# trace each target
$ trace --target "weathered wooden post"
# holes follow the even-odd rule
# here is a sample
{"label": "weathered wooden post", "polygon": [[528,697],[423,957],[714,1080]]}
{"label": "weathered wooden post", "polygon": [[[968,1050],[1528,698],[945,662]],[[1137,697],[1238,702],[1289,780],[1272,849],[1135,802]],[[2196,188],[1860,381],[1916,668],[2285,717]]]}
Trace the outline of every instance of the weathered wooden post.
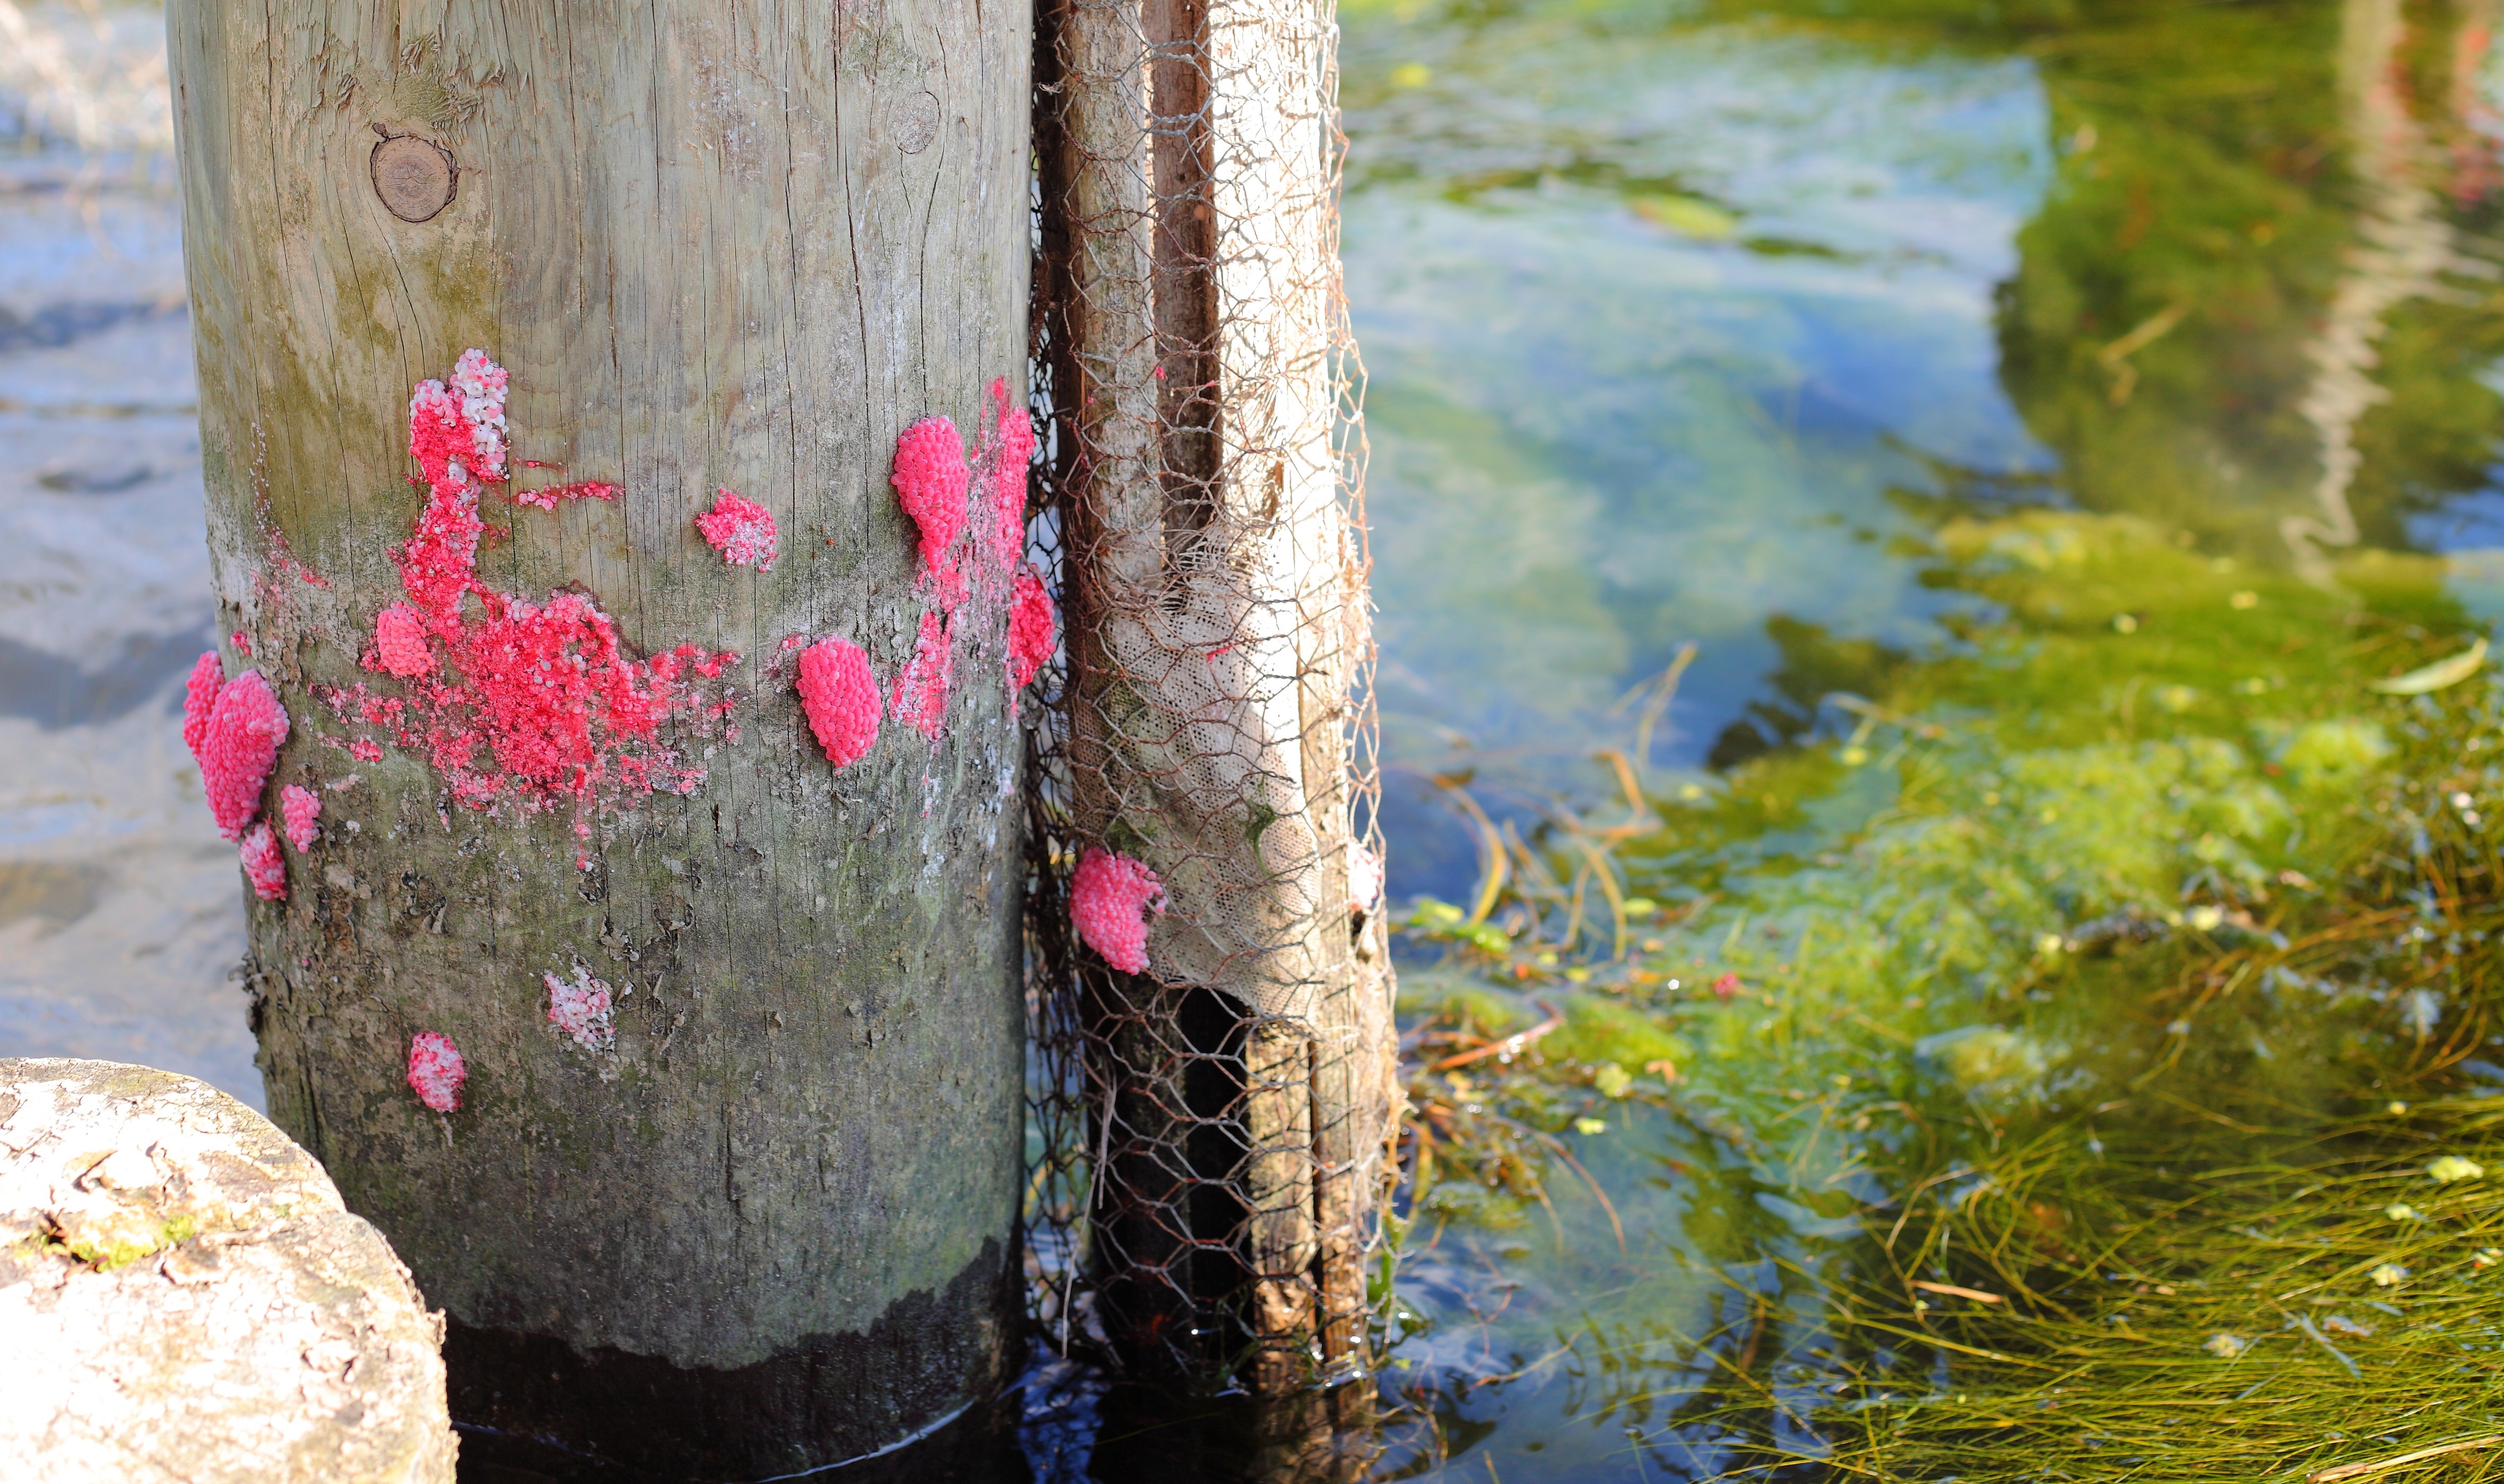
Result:
{"label": "weathered wooden post", "polygon": [[1371,838],[1366,569],[1346,390],[1351,369],[1337,254],[1336,23],[1326,0],[1061,0],[1044,11],[1042,146],[1049,313],[1044,340],[1070,437],[1061,478],[1067,523],[1071,896],[1081,939],[1095,1185],[1090,1227],[1101,1323],[1137,1363],[1204,1373],[1213,1366],[1272,1397],[1364,1371],[1365,1249],[1372,1233],[1394,1087],[1378,841]]}
{"label": "weathered wooden post", "polygon": [[805,5],[176,0],[169,18],[213,549],[227,639],[194,679],[193,741],[252,882],[251,982],[272,1118],[316,1156],[448,1314],[452,1409],[473,1454],[514,1438],[659,1470],[754,1475],[824,1466],[929,1432],[992,1391],[1013,1347],[1021,1078],[1009,617],[1028,449],[1015,403],[1026,358],[1029,29],[1026,9],[956,0]]}

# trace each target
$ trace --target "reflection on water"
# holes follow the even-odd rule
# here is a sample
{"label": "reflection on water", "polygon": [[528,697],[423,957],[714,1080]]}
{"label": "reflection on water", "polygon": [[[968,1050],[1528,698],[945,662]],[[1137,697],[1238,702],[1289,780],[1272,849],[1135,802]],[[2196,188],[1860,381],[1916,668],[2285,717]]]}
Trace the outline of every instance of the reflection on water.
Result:
{"label": "reflection on water", "polygon": [[[1367,362],[1383,715],[1393,760],[1411,768],[1483,767],[1533,787],[1573,776],[1614,701],[1691,640],[1701,643],[1659,760],[1700,764],[1779,661],[1767,617],[1892,646],[1924,642],[1940,604],[1885,543],[1907,526],[1888,492],[1973,485],[2031,489],[2050,466],[1996,382],[1993,289],[2014,271],[2013,238],[2053,173],[2042,91],[2026,58],[1963,52],[1888,55],[1794,31],[1663,23],[1656,8],[1549,7],[1407,17],[1370,9],[1347,19],[1352,182],[1345,225],[1351,295]],[[1471,852],[1414,782],[1393,778],[1396,887],[1458,893]],[[1733,738],[1722,758],[1763,745]]]}
{"label": "reflection on water", "polygon": [[[2485,4],[2370,0],[2212,6],[2151,1],[1369,0],[1345,6],[1349,286],[1366,357],[1395,894],[1467,900],[1487,849],[1439,783],[1469,788],[1513,864],[1512,905],[1484,923],[1423,918],[1403,1002],[1419,1062],[1548,1024],[1535,1056],[1460,1063],[1417,1080],[1431,1168],[1407,1230],[1377,1429],[1323,1449],[1046,1361],[1031,1373],[1022,1445],[1036,1478],[1664,1479],[1828,1447],[1827,1407],[1947,1390],[1950,1351],[1844,1341],[1872,1212],[1958,1212],[1993,1198],[1956,1140],[2100,1106],[2155,1065],[2287,1108],[2317,1106],[2479,1030],[2464,998],[2417,1000],[2390,963],[2272,962],[2263,1007],[2142,1007],[2145,964],[2268,925],[2362,826],[2338,811],[2411,739],[2368,710],[2353,674],[2504,609],[2504,369],[2496,201],[2500,86]],[[211,624],[173,199],[107,127],[89,155],[39,151],[0,168],[0,1051],[107,1055],[191,1071],[259,1102],[237,990],[241,889],[174,730],[181,670]],[[1643,906],[1618,915],[1543,846],[1567,810],[1635,822],[1611,841]],[[1630,799],[1589,755],[1643,740]],[[1695,645],[1662,720],[1644,687]],[[2113,1111],[2085,1138],[2119,1149],[2137,1112]]]}
{"label": "reflection on water", "polygon": [[[1353,180],[1347,229],[1352,295],[1368,359],[1386,726],[1395,762],[1423,772],[1473,769],[1525,794],[1597,783],[1581,763],[1617,701],[1691,639],[1702,646],[1652,761],[1665,768],[1733,762],[1804,730],[1799,702],[1767,687],[1786,651],[1833,639],[1897,652],[1937,642],[1943,604],[1891,541],[1949,506],[2038,501],[2146,514],[2215,548],[2272,561],[2355,539],[2405,546],[2411,521],[2486,488],[2498,409],[2490,364],[2504,338],[2493,296],[2491,66],[2473,17],[2431,28],[2376,5],[2173,6],[2001,7],[1920,4],[1775,7],[1540,6],[1367,9],[1348,17]],[[1394,776],[1398,887],[1458,894],[1475,866],[1466,833],[1426,786]]]}

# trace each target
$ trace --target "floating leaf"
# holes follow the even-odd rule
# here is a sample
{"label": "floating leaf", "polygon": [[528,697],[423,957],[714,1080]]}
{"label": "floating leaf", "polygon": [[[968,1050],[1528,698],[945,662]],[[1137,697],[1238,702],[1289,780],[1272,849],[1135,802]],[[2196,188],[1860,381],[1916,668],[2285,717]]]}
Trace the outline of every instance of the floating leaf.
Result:
{"label": "floating leaf", "polygon": [[2369,688],[2389,695],[2413,695],[2425,694],[2456,684],[2475,674],[2483,668],[2487,651],[2487,640],[2481,636],[2462,653],[2394,677],[2372,682]]}
{"label": "floating leaf", "polygon": [[2249,1350],[2252,1342],[2246,1337],[2225,1332],[2218,1332],[2210,1336],[2201,1348],[2208,1353],[2222,1359],[2231,1360],[2239,1358]]}
{"label": "floating leaf", "polygon": [[2405,1281],[2411,1276],[2410,1269],[2397,1263],[2385,1262],[2372,1269],[2368,1275],[2377,1288],[2393,1287]]}
{"label": "floating leaf", "polygon": [[1731,236],[1737,224],[1737,217],[1722,208],[1693,196],[1666,194],[1645,194],[1632,197],[1630,204],[1639,217],[1688,237],[1706,240],[1719,240]]}
{"label": "floating leaf", "polygon": [[2417,1221],[2425,1220],[2424,1214],[2406,1202],[2397,1202],[2385,1207],[2383,1213],[2387,1219],[2397,1222]]}
{"label": "floating leaf", "polygon": [[2483,1165],[2469,1159],[2455,1156],[2444,1156],[2433,1160],[2426,1167],[2425,1173],[2438,1184],[2450,1184],[2457,1181],[2482,1179],[2485,1172]]}
{"label": "floating leaf", "polygon": [[1574,1127],[1578,1133],[1585,1135],[1597,1135],[1605,1132],[1608,1125],[1604,1120],[1588,1117],[1579,1117],[1574,1122]]}
{"label": "floating leaf", "polygon": [[1602,1095],[1613,1098],[1623,1097],[1631,1088],[1634,1079],[1621,1065],[1612,1062],[1601,1064],[1593,1078],[1593,1086]]}

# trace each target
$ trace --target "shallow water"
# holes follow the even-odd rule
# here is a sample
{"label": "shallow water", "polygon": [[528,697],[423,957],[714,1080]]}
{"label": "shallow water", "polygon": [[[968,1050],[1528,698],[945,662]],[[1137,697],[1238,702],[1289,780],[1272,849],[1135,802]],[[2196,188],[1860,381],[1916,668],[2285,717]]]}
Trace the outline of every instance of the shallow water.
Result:
{"label": "shallow water", "polygon": [[[1678,927],[1578,986],[1552,906],[1494,919],[1513,935],[1411,964],[1403,1007],[1498,1034],[1619,995],[1648,1030],[1584,1036],[1525,1078],[1411,1084],[1466,1158],[1482,1110],[1563,1138],[1588,1170],[1454,1180],[1413,1206],[1401,1293],[1430,1325],[1391,1361],[1402,1405],[1382,1475],[1551,1481],[1674,1478],[1826,1452],[1817,1403],[1881,1395],[1844,1384],[1826,1286],[1911,1196],[1880,1176],[1943,1121],[2012,1130],[2157,1090],[2217,1106],[2251,1095],[2278,1116],[2352,1103],[2415,1058],[2377,978],[2198,1023],[2150,1017],[2152,982],[2062,975],[2025,946],[2117,907],[2153,914],[2210,895],[2265,902],[2307,826],[2214,825],[2234,797],[2278,799],[2290,717],[2321,716],[2339,607],[2299,581],[2370,547],[2449,554],[2405,568],[2405,615],[2454,632],[2497,617],[2495,150],[2500,71],[2476,22],[2369,3],[2243,6],[1992,7],[1863,3],[1759,7],[1518,4],[1369,7],[1348,16],[1350,290],[1367,362],[1395,887],[1467,902],[1486,860],[1442,781],[1462,785],[1568,877],[1569,818],[1616,817],[1593,749],[1635,746],[1633,693],[1690,641],[1698,651],[1638,767],[1647,795],[1696,809],[1617,853],[1631,887],[1674,904]],[[1968,742],[1870,725],[1837,692],[1966,720]],[[2217,871],[2198,859],[2224,836],[2250,844],[2252,865]],[[1638,1073],[1660,1034],[1676,1039],[1673,1087]],[[1642,1085],[1629,1096],[1594,1092],[1603,1061]],[[1962,1386],[1941,1348],[1919,1394]],[[1729,970],[1730,1004],[1695,991]]]}
{"label": "shallow water", "polygon": [[[2415,1018],[2459,1018],[2378,981],[2285,990],[2275,1017],[2168,1022],[2043,965],[2034,939],[2120,906],[2255,901],[2309,859],[2284,820],[2328,820],[2335,715],[2297,699],[2337,682],[2357,605],[2441,637],[2504,617],[2504,370],[2494,207],[2504,78],[2470,19],[2378,0],[2266,5],[1849,3],[1768,5],[1450,2],[1344,7],[1349,292],[1365,355],[1394,896],[1469,901],[1483,859],[1439,777],[1548,855],[1559,815],[1608,813],[1596,747],[1621,747],[1666,824],[1618,843],[1624,885],[1658,902],[1617,943],[1562,942],[1562,905],[1509,904],[1492,951],[1420,917],[1403,1005],[1411,1028],[1567,1020],[1527,1072],[1483,1064],[1418,1084],[1457,1127],[1499,1117],[1543,1179],[1445,1172],[1411,1202],[1374,1476],[1592,1482],[1701,1476],[1732,1464],[1736,1438],[1815,1452],[1827,1282],[1909,1161],[1893,1109],[2090,1107],[2155,1056],[2189,1067],[2227,1045],[2239,1077],[2291,1105],[2371,1085]],[[242,888],[175,734],[180,676],[211,625],[176,215],[161,163],[105,149],[32,153],[0,172],[0,1053],[104,1055],[194,1073],[259,1104],[238,989]],[[1043,1366],[1025,1441],[1037,1477],[1177,1477],[1120,1398]],[[2385,550],[2396,597],[2319,597],[2305,569],[2358,570],[2351,547]],[[1839,707],[1838,692],[1960,719],[1943,739]],[[1653,729],[1634,694],[1692,643],[1696,655]],[[1763,1394],[1735,1418],[1712,1393],[1729,1375]],[[1980,821],[1952,851],[1937,821]]]}
{"label": "shallow water", "polygon": [[[2030,7],[1902,3],[1776,6],[1525,3],[1349,7],[1345,78],[1353,148],[1345,230],[1351,297],[1366,362],[1385,715],[1397,887],[1458,894],[1473,870],[1466,833],[1413,775],[1469,769],[1522,796],[1595,783],[1584,755],[1633,731],[1609,709],[1689,641],[1700,646],[1648,761],[1665,772],[1732,761],[1807,730],[1815,696],[1768,682],[1797,651],[1826,636],[1906,652],[1938,642],[1943,599],[1894,538],[1925,529],[1941,501],[2141,511],[2221,549],[2284,563],[2281,518],[2316,512],[2325,438],[2362,414],[2365,464],[2344,495],[2371,542],[2488,547],[2501,538],[2487,478],[2497,416],[2487,175],[2493,170],[2495,66],[2456,37],[2412,36],[2408,58],[2452,93],[2393,104],[2416,137],[2361,155],[2347,134],[2381,116],[2339,92],[2373,67],[2346,41],[2387,6],[2321,4],[2226,7],[2078,6],[2069,25],[2029,25]],[[2397,196],[2469,270],[2442,275],[2354,259]],[[2344,329],[2376,348],[2356,383],[2402,396],[2350,408],[2317,355]],[[2485,554],[2465,564],[2464,600],[2496,612]],[[2104,354],[2152,324],[2158,331],[2132,355]]]}
{"label": "shallow water", "polygon": [[0,755],[10,762],[0,780],[0,1047],[15,1054],[73,1054],[141,1062],[201,1077],[259,1107],[262,1100],[240,988],[226,978],[243,949],[242,902],[232,855],[207,820],[194,770],[177,733],[181,677],[211,638],[214,612],[204,540],[189,320],[184,306],[177,208],[162,163],[52,154],[0,162]]}

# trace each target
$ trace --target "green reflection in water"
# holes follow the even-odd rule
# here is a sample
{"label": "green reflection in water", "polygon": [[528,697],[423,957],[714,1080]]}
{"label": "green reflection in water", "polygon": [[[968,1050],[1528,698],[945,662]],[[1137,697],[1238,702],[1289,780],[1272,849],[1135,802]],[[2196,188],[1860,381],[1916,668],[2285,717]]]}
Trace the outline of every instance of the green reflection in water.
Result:
{"label": "green reflection in water", "polygon": [[[1351,17],[1348,89],[1355,145],[1346,226],[1353,301],[1373,381],[1369,405],[1386,723],[1397,756],[1432,767],[1466,736],[1472,760],[1522,758],[1525,778],[1554,777],[1621,689],[1692,638],[1705,644],[1687,694],[1732,711],[1779,658],[1762,628],[1771,613],[1903,646],[1928,638],[1938,604],[1879,542],[1913,526],[1886,500],[1891,486],[1932,488],[1935,463],[2024,480],[2044,463],[1995,384],[1991,287],[2015,266],[2008,245],[2050,172],[2039,92],[2021,59],[1874,60],[1826,41],[1669,24],[1636,10],[1560,6],[1498,18]],[[1729,216],[1731,231],[1699,237],[1678,201]]]}
{"label": "green reflection in water", "polygon": [[[1422,1326],[1393,1352],[1385,1477],[1660,1479],[1750,1467],[1969,1478],[2301,1469],[2433,1440],[2494,1404],[2456,1352],[2332,1332],[2276,1299],[2313,1257],[2398,1252],[2385,1204],[2438,1212],[2417,1241],[2449,1288],[2376,1287],[2364,1258],[2321,1277],[2351,1328],[2504,1323],[2504,1304],[2475,1283],[2488,1202],[2393,1203],[2436,1140],[2503,1170],[2504,1141],[2463,1093],[2488,1027],[2496,702],[2484,677],[2418,699],[2382,696],[2368,682],[2464,646],[2493,557],[2407,554],[2411,518],[2484,490],[2498,421],[2483,10],[2352,0],[2343,5],[1476,6],[1350,14],[1351,275],[1369,358],[1394,756],[1476,789],[1518,783],[1505,902],[1486,921],[1424,905],[1404,987],[1426,1151],[1399,1287]],[[1569,808],[1537,795],[1582,782],[1541,757],[1625,740],[1607,704],[1693,639],[1672,756],[1720,762],[1712,777],[1635,759],[1642,798]],[[2266,1330],[2282,1377],[2274,1420],[2239,1419],[2232,1460],[2167,1430],[2237,1401],[2209,1334],[2254,1345]],[[2235,1225],[2304,1251],[2264,1278]],[[1632,902],[1620,955],[1592,851]],[[2340,1383],[2375,1365],[2381,1412]],[[2184,1301],[2151,1313],[2163,1269]]]}

